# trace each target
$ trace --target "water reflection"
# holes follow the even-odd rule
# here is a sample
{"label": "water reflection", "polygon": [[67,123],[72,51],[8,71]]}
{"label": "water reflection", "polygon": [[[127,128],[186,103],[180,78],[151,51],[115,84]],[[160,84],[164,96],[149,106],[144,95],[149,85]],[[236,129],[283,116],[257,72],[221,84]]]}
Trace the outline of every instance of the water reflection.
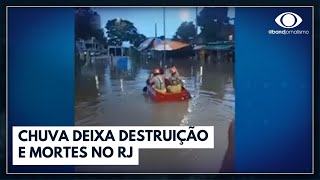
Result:
{"label": "water reflection", "polygon": [[[227,132],[229,123],[234,117],[234,64],[231,62],[224,62],[212,60],[208,61],[203,61],[192,59],[170,59],[167,65],[174,63],[185,82],[185,85],[193,97],[189,102],[167,103],[154,104],[143,97],[142,89],[145,85],[145,80],[152,69],[158,66],[160,62],[155,60],[146,61],[141,59],[135,60],[129,58],[125,58],[119,61],[116,59],[110,60],[108,59],[96,61],[89,66],[82,67],[81,74],[77,77],[76,90],[76,119],[75,124],[82,126],[100,125],[103,126],[128,126],[133,125],[137,126],[170,125],[211,125],[215,126],[215,149],[211,150],[144,150],[140,151],[140,166],[78,166],[77,170],[83,172],[217,172],[220,168],[228,143]],[[165,66],[167,62],[163,62]]]}

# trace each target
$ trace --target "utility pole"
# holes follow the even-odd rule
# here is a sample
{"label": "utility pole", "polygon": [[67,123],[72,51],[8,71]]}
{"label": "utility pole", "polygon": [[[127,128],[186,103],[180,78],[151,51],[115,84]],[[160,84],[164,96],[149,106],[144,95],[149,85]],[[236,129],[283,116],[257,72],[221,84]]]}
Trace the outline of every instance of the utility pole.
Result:
{"label": "utility pole", "polygon": [[197,20],[198,14],[198,7],[196,7],[195,11],[196,9],[196,13],[195,26],[196,28],[194,40],[194,44],[195,44],[198,33],[198,18]]}
{"label": "utility pole", "polygon": [[157,23],[155,23],[155,38],[157,38]]}
{"label": "utility pole", "polygon": [[165,13],[165,6],[163,9],[163,24],[164,30],[163,28],[164,34],[164,43],[163,41],[164,47],[164,64],[166,61],[166,28]]}

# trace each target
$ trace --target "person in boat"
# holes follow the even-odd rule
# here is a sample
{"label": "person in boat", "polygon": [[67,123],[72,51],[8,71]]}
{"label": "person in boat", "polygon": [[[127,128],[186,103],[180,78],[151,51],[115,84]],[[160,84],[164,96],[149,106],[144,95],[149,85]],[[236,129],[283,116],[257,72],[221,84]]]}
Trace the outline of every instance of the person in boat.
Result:
{"label": "person in boat", "polygon": [[[153,70],[149,75],[149,76],[146,82],[147,85],[150,85],[150,82],[149,82],[153,77],[154,75]],[[158,69],[160,70],[160,75],[164,77],[162,78],[165,79],[165,75],[164,70],[163,68]]]}
{"label": "person in boat", "polygon": [[153,76],[149,81],[150,85],[157,91],[161,93],[166,93],[166,90],[165,83],[163,75],[161,75],[160,69],[157,68],[153,70]]}
{"label": "person in boat", "polygon": [[160,68],[160,74],[164,80],[165,84],[165,88],[166,87],[170,84],[168,79],[166,77],[165,73],[165,69],[164,68]]}
{"label": "person in boat", "polygon": [[179,75],[178,71],[175,66],[176,65],[172,65],[171,68],[173,68],[173,69],[177,75],[178,77]]}
{"label": "person in boat", "polygon": [[178,73],[176,68],[174,66],[170,68],[170,73],[171,75],[169,79],[170,85],[167,86],[168,91],[172,93],[180,93],[182,89],[183,83],[183,82]]}
{"label": "person in boat", "polygon": [[185,81],[182,79],[181,79],[178,71],[175,66],[176,65],[172,65],[171,69],[172,67],[176,73],[176,75],[174,76],[176,76],[180,79],[182,87],[183,86],[184,86]]}
{"label": "person in boat", "polygon": [[149,76],[146,82],[147,85],[150,85],[150,81],[153,77],[154,75],[152,71],[149,75]]}

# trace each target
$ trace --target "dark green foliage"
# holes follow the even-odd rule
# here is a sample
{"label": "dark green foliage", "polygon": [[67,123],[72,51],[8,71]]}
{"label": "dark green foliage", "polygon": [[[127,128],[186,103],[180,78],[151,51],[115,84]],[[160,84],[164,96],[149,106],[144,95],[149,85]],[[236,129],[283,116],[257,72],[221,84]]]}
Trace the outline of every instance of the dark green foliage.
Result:
{"label": "dark green foliage", "polygon": [[108,21],[105,27],[107,31],[108,40],[108,44],[111,45],[122,45],[123,42],[128,41],[136,47],[138,47],[146,38],[143,34],[139,34],[136,27],[135,27],[133,23],[127,20],[119,19],[113,19]]}
{"label": "dark green foliage", "polygon": [[197,18],[198,26],[200,27],[201,31],[198,38],[202,40],[204,43],[218,41],[222,41],[227,40],[228,36],[228,35],[232,30],[233,32],[233,25],[229,24],[228,12],[228,8],[224,8],[218,7],[220,8],[204,8],[199,14]]}
{"label": "dark green foliage", "polygon": [[173,37],[174,40],[181,41],[187,43],[191,43],[192,39],[194,39],[194,38],[196,34],[196,28],[193,22],[183,22],[178,28],[176,33]]}

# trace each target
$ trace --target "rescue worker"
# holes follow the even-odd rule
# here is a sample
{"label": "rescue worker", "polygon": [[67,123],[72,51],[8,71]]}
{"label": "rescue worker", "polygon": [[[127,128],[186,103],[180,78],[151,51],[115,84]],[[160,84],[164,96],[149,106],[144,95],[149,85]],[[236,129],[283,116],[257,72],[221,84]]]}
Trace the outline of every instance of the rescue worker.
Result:
{"label": "rescue worker", "polygon": [[157,68],[153,70],[153,77],[149,80],[150,86],[151,84],[153,88],[157,91],[161,93],[166,93],[165,81],[164,80],[163,75],[161,75],[160,71],[161,70]]}
{"label": "rescue worker", "polygon": [[179,75],[176,68],[174,66],[170,68],[171,77],[169,79],[170,85],[166,88],[172,93],[180,93],[182,89],[183,83],[180,77],[179,76]]}
{"label": "rescue worker", "polygon": [[[170,67],[174,70],[171,70],[176,72],[174,73],[178,74],[176,75],[179,76],[179,74],[175,66],[176,65],[173,65]],[[171,72],[172,71],[170,71],[170,72]]]}
{"label": "rescue worker", "polygon": [[153,72],[152,71],[149,75],[149,76],[146,82],[147,85],[150,85],[150,81],[154,76]]}

